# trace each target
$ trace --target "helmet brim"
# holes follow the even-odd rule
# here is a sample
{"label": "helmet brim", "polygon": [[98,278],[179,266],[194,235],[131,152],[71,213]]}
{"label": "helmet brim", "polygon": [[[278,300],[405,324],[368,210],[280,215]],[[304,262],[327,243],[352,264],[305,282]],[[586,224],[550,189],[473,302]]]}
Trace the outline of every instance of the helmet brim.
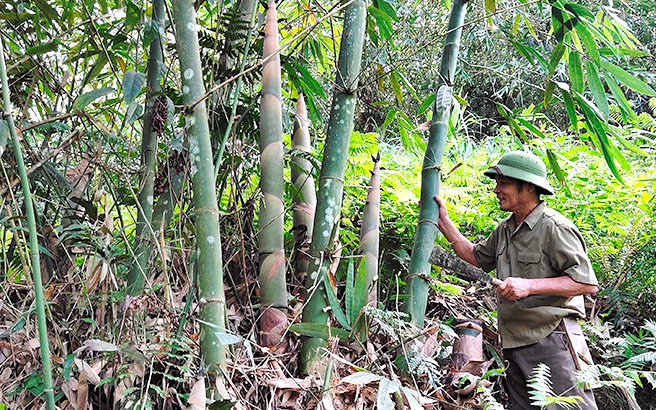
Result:
{"label": "helmet brim", "polygon": [[541,189],[542,193],[549,195],[553,195],[554,191],[552,186],[546,179],[534,174],[530,174],[523,170],[511,166],[498,164],[500,165],[492,166],[483,173],[489,178],[494,179],[498,176],[503,176],[512,178],[533,184]]}

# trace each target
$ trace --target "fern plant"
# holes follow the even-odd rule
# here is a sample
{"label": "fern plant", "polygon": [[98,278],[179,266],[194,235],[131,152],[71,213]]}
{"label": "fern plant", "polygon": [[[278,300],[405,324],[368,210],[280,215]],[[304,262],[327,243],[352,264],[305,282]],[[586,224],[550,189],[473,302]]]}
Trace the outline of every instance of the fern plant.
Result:
{"label": "fern plant", "polygon": [[559,396],[555,394],[552,388],[550,369],[546,364],[540,363],[534,370],[532,378],[528,380],[529,394],[533,405],[539,406],[542,410],[552,405],[559,405],[566,408],[575,408],[584,402],[583,398],[579,396]]}

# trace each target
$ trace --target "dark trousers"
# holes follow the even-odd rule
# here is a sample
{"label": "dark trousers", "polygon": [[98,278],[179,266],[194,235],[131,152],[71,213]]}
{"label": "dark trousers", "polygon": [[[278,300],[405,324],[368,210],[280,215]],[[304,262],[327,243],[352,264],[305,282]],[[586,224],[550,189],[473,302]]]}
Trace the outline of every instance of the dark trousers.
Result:
{"label": "dark trousers", "polygon": [[[543,363],[549,366],[551,375],[552,387],[556,395],[571,396],[580,396],[586,402],[579,407],[586,410],[597,410],[595,399],[591,390],[584,390],[576,385],[574,373],[576,369],[564,332],[557,330],[549,335],[545,340],[531,345],[509,349],[504,349],[504,358],[509,365],[506,374],[507,387],[511,403],[511,410],[522,410],[539,409],[539,407],[531,405],[530,397],[528,392],[527,381],[532,378],[533,370],[538,364]],[[558,406],[551,406],[547,409],[561,409],[566,407]]]}

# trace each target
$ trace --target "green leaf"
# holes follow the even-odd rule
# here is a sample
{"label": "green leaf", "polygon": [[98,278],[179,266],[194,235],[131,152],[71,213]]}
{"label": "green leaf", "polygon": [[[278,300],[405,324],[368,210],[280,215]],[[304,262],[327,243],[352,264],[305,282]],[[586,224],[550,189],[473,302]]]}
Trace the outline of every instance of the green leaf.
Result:
{"label": "green leaf", "polygon": [[636,115],[626,97],[624,93],[610,75],[605,76],[605,81],[613,96],[619,108],[622,115],[624,121],[626,121],[630,118],[636,118]]}
{"label": "green leaf", "polygon": [[522,118],[517,118],[517,121],[530,131],[531,133],[540,138],[544,140],[547,140],[547,136],[539,129],[534,125],[527,121],[526,119]]}
{"label": "green leaf", "polygon": [[485,6],[485,10],[490,13],[495,13],[496,11],[496,0],[485,0],[484,4]]}
{"label": "green leaf", "polygon": [[88,73],[83,82],[83,86],[84,85],[88,84],[101,73],[104,67],[108,61],[107,57],[105,53],[100,53],[91,69]]}
{"label": "green leaf", "polygon": [[310,73],[306,67],[301,64],[295,63],[293,65],[294,69],[295,67],[296,72],[300,74],[300,79],[304,87],[302,87],[303,91],[306,96],[311,93],[312,95],[317,96],[324,98],[326,97],[325,93],[320,83],[316,80],[315,76]]}
{"label": "green leaf", "polygon": [[572,195],[566,183],[565,177],[567,177],[559,164],[556,156],[551,149],[547,149],[546,154],[547,152],[547,158],[550,166],[560,184],[564,187],[569,195]]}
{"label": "green leaf", "polygon": [[152,42],[159,36],[159,31],[160,27],[158,22],[149,18],[144,24],[143,39],[143,47],[145,48],[149,47]]}
{"label": "green leaf", "polygon": [[39,9],[49,21],[60,23],[61,18],[57,10],[52,7],[48,1],[44,0],[35,0],[35,3]]}
{"label": "green leaf", "polygon": [[339,300],[336,295],[334,290],[331,285],[329,280],[328,275],[323,275],[324,285],[329,304],[333,313],[335,317],[343,328],[348,330],[352,329],[349,322],[341,307]]}
{"label": "green leaf", "polygon": [[610,148],[611,144],[607,136],[604,126],[598,117],[595,111],[595,107],[587,100],[579,94],[575,94],[575,98],[583,112],[584,118],[589,128],[589,130],[599,149],[600,149],[609,168],[618,181],[624,184],[622,178],[616,165]]}
{"label": "green leaf", "polygon": [[125,72],[122,87],[123,85],[123,98],[126,104],[130,105],[134,100],[141,90],[146,82],[146,76],[144,73],[132,71]]}
{"label": "green leaf", "polygon": [[396,75],[395,71],[390,72],[390,82],[392,86],[396,99],[399,104],[403,104],[403,96],[402,92],[401,87],[397,78]]}
{"label": "green leaf", "polygon": [[569,77],[571,82],[572,90],[576,92],[583,93],[585,86],[583,72],[583,68],[581,58],[579,54],[576,50],[570,50],[568,55],[569,59],[568,63],[569,71]]}
{"label": "green leaf", "polygon": [[611,73],[616,79],[629,88],[636,92],[650,96],[656,96],[656,91],[647,84],[620,67],[606,61],[601,62],[601,67],[607,72]]}
{"label": "green leaf", "polygon": [[417,112],[418,116],[422,114],[434,103],[435,99],[435,95],[436,94],[432,93],[426,97],[421,104]]}
{"label": "green leaf", "polygon": [[300,335],[315,338],[319,338],[327,340],[331,337],[338,337],[340,341],[347,341],[349,338],[349,333],[341,329],[327,326],[327,325],[316,323],[304,322],[306,323],[296,323],[289,326],[288,330]]}
{"label": "green leaf", "polygon": [[594,63],[591,61],[586,62],[586,71],[588,80],[588,84],[593,97],[596,104],[603,114],[605,119],[608,119],[609,112],[609,108],[605,90],[601,81]]}
{"label": "green leaf", "polygon": [[581,39],[585,47],[587,52],[592,60],[598,66],[600,66],[600,56],[597,44],[594,38],[588,30],[585,24],[577,24],[575,27],[575,31]]}
{"label": "green leaf", "polygon": [[561,87],[561,93],[570,122],[574,130],[577,135],[579,131],[578,126],[578,118],[574,101],[569,91]]}
{"label": "green leaf", "polygon": [[133,102],[129,105],[124,119],[126,124],[131,124],[135,122],[136,120],[140,118],[143,113],[144,110],[143,105],[135,102]]}
{"label": "green leaf", "polygon": [[554,81],[548,80],[545,89],[544,101],[543,102],[545,108],[548,107],[551,102],[556,87],[556,83]]}
{"label": "green leaf", "polygon": [[575,16],[580,17],[584,17],[592,21],[595,19],[594,15],[585,7],[581,5],[574,3],[566,3],[564,6],[566,10],[573,14]]}
{"label": "green leaf", "polygon": [[368,9],[370,15],[373,16],[377,24],[379,36],[383,39],[389,39],[393,33],[392,20],[390,16],[385,12],[375,7],[371,6]]}
{"label": "green leaf", "polygon": [[227,399],[223,399],[225,400],[218,400],[210,404],[208,407],[209,410],[229,410],[234,407],[237,403]]}
{"label": "green leaf", "polygon": [[552,76],[556,70],[565,51],[565,45],[562,43],[558,43],[554,48],[551,55],[549,63],[548,77]]}
{"label": "green leaf", "polygon": [[29,55],[41,55],[50,52],[57,51],[58,49],[58,44],[53,41],[53,42],[44,43],[37,46],[32,47],[28,47],[26,50],[26,54]]}
{"label": "green leaf", "polygon": [[113,87],[103,87],[103,88],[91,91],[83,94],[77,97],[72,107],[76,110],[82,110],[91,103],[96,100],[112,93],[116,91]]}

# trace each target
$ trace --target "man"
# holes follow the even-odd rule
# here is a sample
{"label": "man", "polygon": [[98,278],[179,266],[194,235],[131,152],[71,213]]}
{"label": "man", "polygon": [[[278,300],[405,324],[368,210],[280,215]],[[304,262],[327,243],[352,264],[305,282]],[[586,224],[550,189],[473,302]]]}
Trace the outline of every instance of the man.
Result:
{"label": "man", "polygon": [[[572,353],[572,339],[576,339],[574,345],[581,343],[586,353],[587,348],[576,319],[585,317],[583,295],[597,293],[597,280],[587,256],[585,243],[577,228],[562,215],[546,206],[539,195],[553,195],[553,189],[546,178],[546,166],[540,158],[530,153],[516,151],[505,154],[498,163],[485,171],[485,175],[496,180],[495,192],[501,210],[512,213],[499,224],[485,241],[475,245],[462,235],[449,218],[445,204],[441,198],[434,197],[439,206],[438,227],[459,257],[488,272],[496,269],[498,278],[503,282],[497,286],[498,296],[497,317],[504,357],[508,365],[506,378],[512,409],[537,409],[531,403],[527,383],[538,363],[549,365],[554,392],[559,395],[580,396],[586,401],[582,409],[597,409],[592,392],[575,386],[574,373],[579,365]],[[565,333],[565,324],[575,332]]]}

